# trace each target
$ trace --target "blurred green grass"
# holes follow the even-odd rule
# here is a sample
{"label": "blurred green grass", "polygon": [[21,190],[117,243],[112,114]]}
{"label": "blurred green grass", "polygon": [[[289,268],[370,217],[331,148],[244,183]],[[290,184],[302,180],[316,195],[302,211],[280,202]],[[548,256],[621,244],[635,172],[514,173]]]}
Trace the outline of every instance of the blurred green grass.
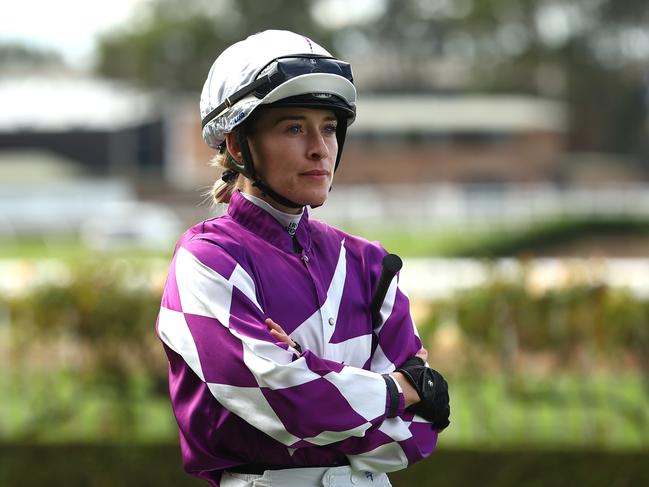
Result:
{"label": "blurred green grass", "polygon": [[440,437],[440,446],[493,449],[534,447],[539,448],[567,448],[646,449],[649,445],[649,417],[641,376],[632,374],[617,376],[588,376],[567,373],[556,376],[534,377],[527,376],[519,378],[517,384],[508,384],[502,376],[451,378],[452,426]]}
{"label": "blurred green grass", "polygon": [[[440,437],[439,448],[480,448],[485,450],[508,448],[595,448],[609,450],[646,450],[649,446],[649,416],[640,376],[636,375],[585,377],[570,372],[553,377],[534,378],[525,376],[514,388],[499,375],[449,377],[452,409],[451,425]],[[151,380],[144,378],[130,378],[128,397],[121,397],[108,387],[80,380],[70,371],[16,371],[0,375],[0,442],[29,442],[38,444],[91,442],[118,443],[124,442],[141,443],[173,442],[178,437],[168,398],[162,393],[155,393]]]}
{"label": "blurred green grass", "polygon": [[394,224],[344,228],[350,233],[360,235],[372,241],[379,240],[386,249],[405,257],[423,257],[432,256],[455,257],[473,257],[482,258],[531,255],[553,250],[558,246],[581,241],[588,238],[633,237],[649,237],[649,221],[631,217],[615,217],[556,218],[525,224],[511,224],[490,222],[478,222],[470,226],[439,227],[432,222],[422,222],[419,226]]}
{"label": "blurred green grass", "polygon": [[[385,248],[404,257],[446,256],[451,257],[477,257],[481,258],[524,255],[543,251],[558,245],[572,242],[589,237],[613,236],[622,237],[642,236],[649,237],[649,221],[628,216],[622,217],[558,218],[538,221],[528,224],[510,224],[490,222],[479,222],[468,227],[451,226],[441,227],[432,222],[423,222],[418,225],[393,223],[389,225],[380,224],[359,226],[355,225],[340,227],[345,231],[373,241],[380,241]],[[70,237],[28,237],[16,239],[0,239],[0,258],[56,258],[68,261],[99,256],[162,257],[170,258],[173,250],[173,242],[169,243],[168,249],[148,249],[125,245],[106,250],[99,250],[86,247],[77,239]]]}
{"label": "blurred green grass", "polygon": [[118,393],[116,389],[101,383],[99,379],[94,384],[86,378],[79,379],[78,374],[64,370],[36,371],[12,370],[0,375],[0,430],[0,442],[52,443],[103,442],[113,443],[132,442],[142,443],[169,442],[177,439],[177,427],[172,415],[169,399],[163,395],[152,393],[152,381],[147,377],[130,378],[126,397]]}
{"label": "blurred green grass", "polygon": [[34,237],[15,239],[0,239],[0,259],[24,259],[28,260],[47,259],[56,259],[68,262],[108,257],[135,258],[161,257],[171,259],[174,245],[170,243],[168,249],[150,249],[134,246],[118,246],[109,250],[93,249],[83,244],[79,239],[71,237],[61,238],[49,238],[45,239]]}

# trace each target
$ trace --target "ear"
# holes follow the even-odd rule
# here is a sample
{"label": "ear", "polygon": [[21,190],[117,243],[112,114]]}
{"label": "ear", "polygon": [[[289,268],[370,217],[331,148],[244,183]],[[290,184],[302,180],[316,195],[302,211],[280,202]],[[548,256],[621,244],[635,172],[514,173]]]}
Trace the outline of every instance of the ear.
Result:
{"label": "ear", "polygon": [[225,134],[225,139],[227,151],[238,161],[242,160],[241,159],[241,146],[236,132],[234,131]]}

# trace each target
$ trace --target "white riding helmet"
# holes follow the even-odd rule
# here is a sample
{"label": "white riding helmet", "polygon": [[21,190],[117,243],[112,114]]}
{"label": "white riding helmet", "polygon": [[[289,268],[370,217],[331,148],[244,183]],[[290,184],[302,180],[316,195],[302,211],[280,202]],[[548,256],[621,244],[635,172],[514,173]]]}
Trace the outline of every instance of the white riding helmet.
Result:
{"label": "white riding helmet", "polygon": [[200,105],[203,138],[210,147],[222,151],[226,134],[238,127],[237,131],[243,146],[243,161],[236,165],[238,172],[251,179],[263,190],[282,203],[291,206],[303,206],[280,196],[257,177],[245,134],[245,121],[255,109],[263,105],[313,107],[332,110],[339,120],[337,127],[338,152],[334,171],[338,166],[348,126],[354,121],[356,112],[356,92],[350,65],[335,58],[325,49],[306,37],[289,31],[269,30],[252,35],[232,45],[220,54],[211,67],[201,94]]}
{"label": "white riding helmet", "polygon": [[347,125],[351,124],[355,118],[356,92],[349,64],[337,60],[325,49],[307,37],[288,31],[269,30],[253,35],[229,47],[221,53],[212,65],[202,91],[200,101],[200,112],[203,125],[203,138],[210,147],[218,149],[226,134],[240,124],[260,105],[274,103],[293,96],[312,94],[322,97],[323,102],[332,96],[336,96],[341,109],[348,111]]}

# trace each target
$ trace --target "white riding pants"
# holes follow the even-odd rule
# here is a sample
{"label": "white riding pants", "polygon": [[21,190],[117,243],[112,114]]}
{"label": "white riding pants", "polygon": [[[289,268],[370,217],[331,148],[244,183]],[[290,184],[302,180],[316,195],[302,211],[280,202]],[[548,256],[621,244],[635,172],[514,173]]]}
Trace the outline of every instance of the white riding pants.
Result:
{"label": "white riding pants", "polygon": [[298,468],[279,470],[266,470],[263,475],[224,472],[221,481],[221,487],[371,487],[392,487],[386,473],[375,473],[354,471],[348,466],[335,467]]}

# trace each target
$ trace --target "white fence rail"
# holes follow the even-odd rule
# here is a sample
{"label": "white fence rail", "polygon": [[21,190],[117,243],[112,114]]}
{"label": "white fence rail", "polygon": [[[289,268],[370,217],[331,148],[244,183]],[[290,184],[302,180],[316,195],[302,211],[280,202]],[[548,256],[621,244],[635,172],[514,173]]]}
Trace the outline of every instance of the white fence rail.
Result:
{"label": "white fence rail", "polygon": [[[649,258],[572,258],[568,259],[546,258],[524,261],[508,258],[499,259],[488,262],[476,259],[454,258],[406,258],[400,276],[401,284],[411,298],[417,300],[427,300],[446,297],[457,291],[482,285],[495,277],[506,280],[521,282],[533,293],[543,293],[547,290],[574,286],[603,284],[615,288],[627,288],[640,298],[649,299]],[[72,269],[64,262],[54,259],[0,259],[0,295],[10,296],[23,294],[36,286],[51,283],[61,284],[70,281]],[[139,269],[137,273],[138,279],[129,281],[130,285],[148,287],[161,291],[169,265],[166,259],[155,258],[150,260],[149,269]]]}
{"label": "white fence rail", "polygon": [[495,277],[512,282],[521,282],[532,294],[542,294],[548,290],[566,288],[581,285],[604,285],[614,288],[623,288],[628,289],[641,299],[649,299],[649,258],[543,258],[526,261],[509,258],[498,259],[490,262],[476,259],[452,258],[405,258],[401,275],[401,282],[411,298],[424,300],[447,297],[458,291],[483,285]]}

